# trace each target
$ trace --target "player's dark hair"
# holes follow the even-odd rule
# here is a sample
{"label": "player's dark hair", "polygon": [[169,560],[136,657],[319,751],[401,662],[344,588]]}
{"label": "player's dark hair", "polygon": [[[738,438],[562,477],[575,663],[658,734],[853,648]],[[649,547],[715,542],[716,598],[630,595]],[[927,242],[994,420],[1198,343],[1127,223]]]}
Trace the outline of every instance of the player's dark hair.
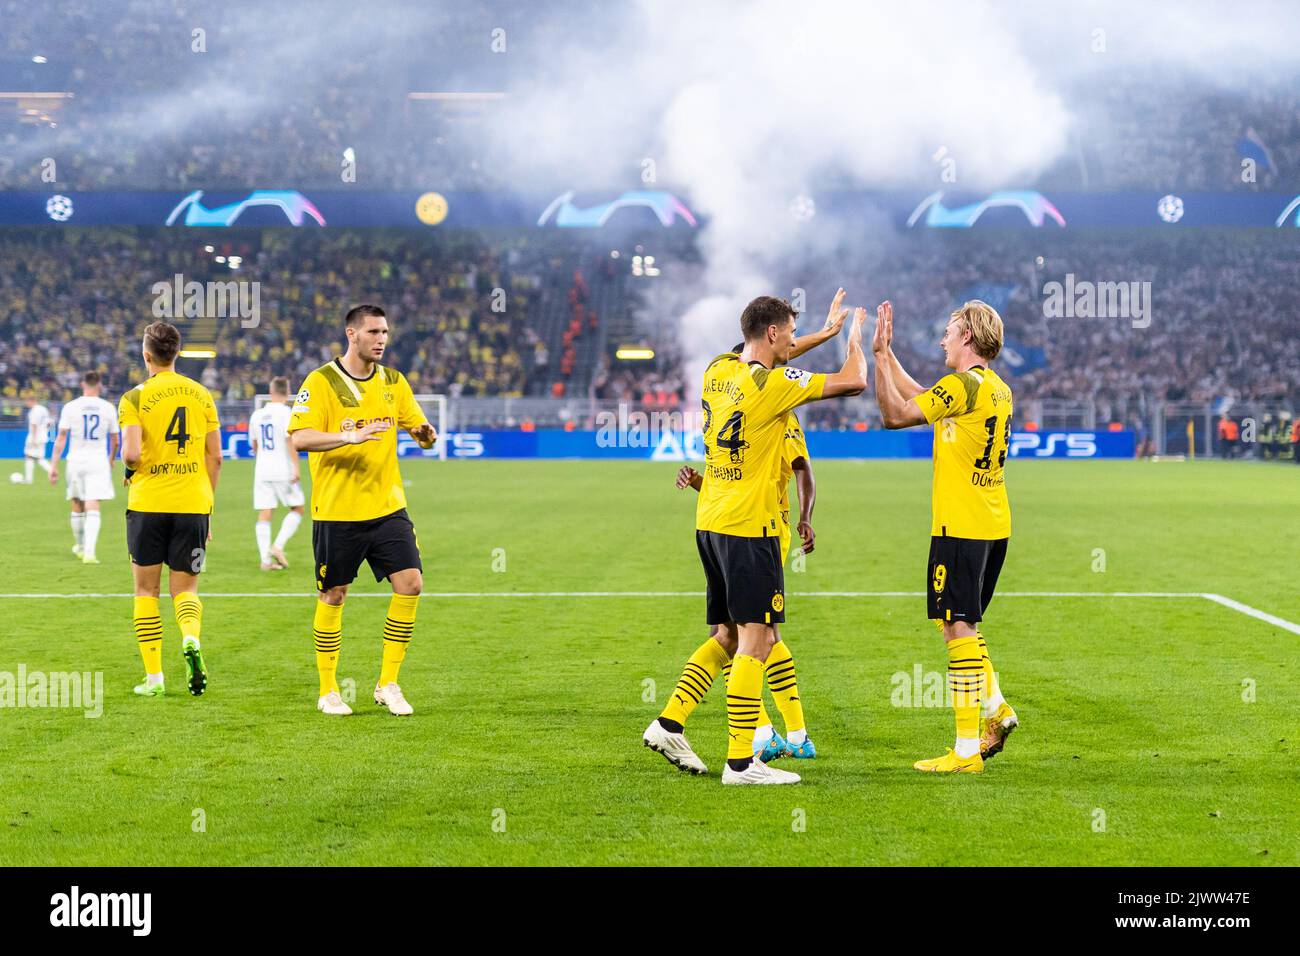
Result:
{"label": "player's dark hair", "polygon": [[160,321],[148,325],[144,331],[144,350],[158,363],[162,365],[169,365],[173,363],[180,349],[181,343],[180,331],[173,325]]}
{"label": "player's dark hair", "polygon": [[373,317],[387,317],[384,309],[376,305],[370,304],[363,304],[350,309],[345,318],[345,327],[355,327],[361,325],[366,318]]}
{"label": "player's dark hair", "polygon": [[101,377],[98,371],[91,370],[84,373],[82,380],[83,386],[92,387],[98,386],[101,382]]}
{"label": "player's dark hair", "polygon": [[786,300],[770,296],[760,296],[751,301],[744,310],[741,317],[741,328],[745,341],[754,341],[765,337],[767,328],[772,325],[781,325],[795,317],[796,313],[791,304]]}
{"label": "player's dark hair", "polygon": [[731,347],[730,351],[738,354],[742,352],[744,347],[744,343],[743,341]]}
{"label": "player's dark hair", "polygon": [[289,383],[287,378],[283,377],[273,377],[269,384],[270,392],[273,394],[288,395],[289,391]]}

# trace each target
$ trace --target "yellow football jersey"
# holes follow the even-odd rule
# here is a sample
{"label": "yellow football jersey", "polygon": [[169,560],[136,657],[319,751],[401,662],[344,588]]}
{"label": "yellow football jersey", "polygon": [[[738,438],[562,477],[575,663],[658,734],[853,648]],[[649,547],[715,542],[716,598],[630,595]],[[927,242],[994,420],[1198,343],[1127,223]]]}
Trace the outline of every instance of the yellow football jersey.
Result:
{"label": "yellow football jersey", "polygon": [[1010,507],[1005,485],[1004,467],[1009,445],[1013,404],[1011,388],[994,372],[977,365],[967,371],[946,375],[932,388],[915,399],[929,422],[936,426],[933,446],[932,535],[991,540],[1009,537],[1011,528]]}
{"label": "yellow football jersey", "polygon": [[726,353],[712,360],[705,373],[702,386],[703,436],[705,447],[704,480],[697,504],[697,529],[743,537],[778,536],[782,524],[779,483],[788,416],[796,406],[821,398],[827,376],[786,367],[770,370],[757,363],[745,364],[736,353]]}
{"label": "yellow football jersey", "polygon": [[392,425],[377,441],[368,441],[323,452],[309,453],[309,468],[312,480],[311,503],[313,519],[327,521],[364,521],[388,515],[407,506],[397,459],[398,430],[414,428],[427,421],[405,377],[398,371],[377,365],[365,380],[352,377],[337,358],[309,374],[299,390],[288,427],[289,433],[306,428],[327,432],[345,432],[360,428],[379,418]]}
{"label": "yellow football jersey", "polygon": [[794,472],[793,462],[799,458],[809,459],[805,438],[799,420],[792,411],[787,418],[780,462],[780,471],[778,479],[779,499],[778,503],[784,526],[782,537],[788,540],[790,532],[789,507],[789,484]]}
{"label": "yellow football jersey", "polygon": [[209,514],[213,506],[213,492],[205,462],[206,435],[220,428],[216,406],[208,390],[200,384],[175,372],[160,372],[124,394],[118,403],[119,427],[141,426],[141,462],[130,481],[127,508],[133,511],[196,514]]}

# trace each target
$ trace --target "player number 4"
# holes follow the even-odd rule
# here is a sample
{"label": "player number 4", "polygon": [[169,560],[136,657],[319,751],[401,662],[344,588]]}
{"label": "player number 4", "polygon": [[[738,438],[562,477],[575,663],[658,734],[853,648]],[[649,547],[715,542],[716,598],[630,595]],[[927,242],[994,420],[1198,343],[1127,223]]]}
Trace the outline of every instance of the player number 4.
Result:
{"label": "player number 4", "polygon": [[176,410],[165,432],[165,441],[176,442],[178,452],[183,453],[187,442],[191,437],[187,429],[186,412],[186,406],[180,406]]}

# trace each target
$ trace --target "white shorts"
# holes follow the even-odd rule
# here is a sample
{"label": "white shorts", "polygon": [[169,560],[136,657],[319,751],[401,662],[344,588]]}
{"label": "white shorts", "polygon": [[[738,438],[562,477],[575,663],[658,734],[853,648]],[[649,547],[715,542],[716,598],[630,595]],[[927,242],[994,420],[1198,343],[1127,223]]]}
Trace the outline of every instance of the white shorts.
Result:
{"label": "white shorts", "polygon": [[111,469],[107,461],[91,462],[71,462],[67,463],[67,499],[102,501],[111,500],[115,497]]}
{"label": "white shorts", "polygon": [[273,509],[278,505],[289,507],[296,507],[305,505],[305,498],[300,482],[280,481],[264,481],[255,481],[253,495],[253,507],[257,510]]}
{"label": "white shorts", "polygon": [[43,459],[46,457],[45,452],[46,445],[42,444],[39,445],[25,444],[24,449],[24,457],[28,458]]}

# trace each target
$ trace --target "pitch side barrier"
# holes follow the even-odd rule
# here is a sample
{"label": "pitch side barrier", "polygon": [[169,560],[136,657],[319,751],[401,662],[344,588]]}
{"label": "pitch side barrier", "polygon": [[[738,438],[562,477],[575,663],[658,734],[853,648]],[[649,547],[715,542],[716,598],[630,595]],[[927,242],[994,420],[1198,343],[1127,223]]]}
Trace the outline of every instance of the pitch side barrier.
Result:
{"label": "pitch side barrier", "polygon": [[[553,429],[530,430],[487,430],[455,431],[439,438],[446,443],[446,457],[454,459],[492,458],[509,459],[632,459],[666,461],[689,461],[703,459],[701,432],[624,433],[611,436],[608,432]],[[928,428],[903,431],[810,431],[805,434],[812,459],[891,459],[930,458],[933,435]],[[1133,431],[1054,431],[1012,432],[1009,456],[1017,458],[1132,458],[1136,449]],[[252,458],[247,431],[222,430],[224,456],[229,459]],[[0,459],[22,459],[25,433],[22,429],[0,429]],[[441,457],[438,446],[425,451],[403,434],[397,447],[401,457]]]}

